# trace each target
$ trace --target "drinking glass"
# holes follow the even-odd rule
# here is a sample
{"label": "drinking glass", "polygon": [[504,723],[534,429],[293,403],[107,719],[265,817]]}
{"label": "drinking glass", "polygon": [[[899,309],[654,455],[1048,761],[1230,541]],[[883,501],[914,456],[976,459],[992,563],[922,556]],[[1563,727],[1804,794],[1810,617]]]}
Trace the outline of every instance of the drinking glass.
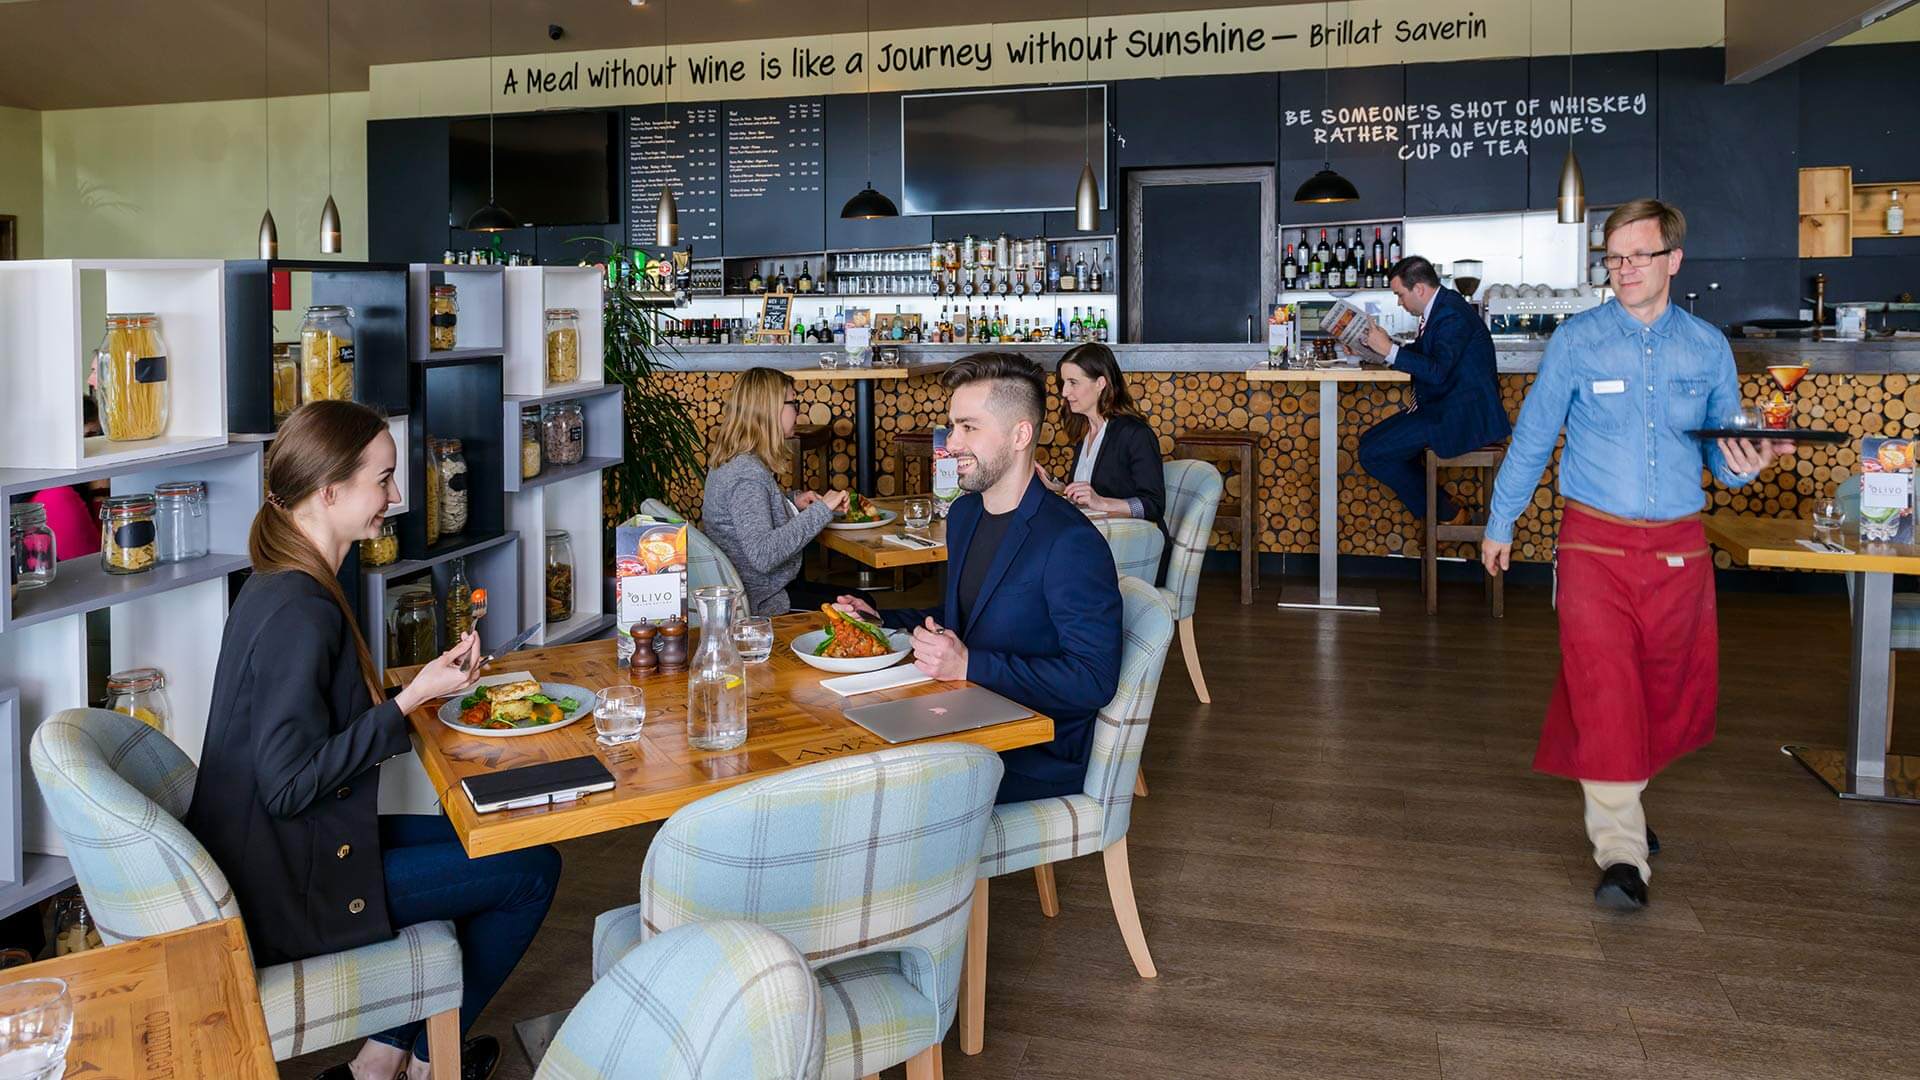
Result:
{"label": "drinking glass", "polygon": [[761,663],[769,660],[774,642],[774,633],[770,617],[763,616],[747,616],[736,620],[732,626],[732,636],[736,649],[746,663]]}
{"label": "drinking glass", "polygon": [[904,527],[910,531],[917,532],[924,530],[930,525],[933,515],[932,501],[924,497],[914,497],[906,500],[903,509],[902,519]]}
{"label": "drinking glass", "polygon": [[1838,530],[1846,523],[1845,506],[1836,498],[1828,497],[1816,504],[1812,512],[1813,522],[1817,530],[1824,531]]}
{"label": "drinking glass", "polygon": [[71,1001],[65,981],[55,978],[37,978],[19,981],[0,988],[0,1078],[7,1080],[56,1080],[64,1073],[73,1020]]}
{"label": "drinking glass", "polygon": [[594,715],[596,741],[603,746],[616,746],[636,740],[640,737],[646,714],[646,695],[643,687],[631,685],[618,685],[604,689],[597,694]]}

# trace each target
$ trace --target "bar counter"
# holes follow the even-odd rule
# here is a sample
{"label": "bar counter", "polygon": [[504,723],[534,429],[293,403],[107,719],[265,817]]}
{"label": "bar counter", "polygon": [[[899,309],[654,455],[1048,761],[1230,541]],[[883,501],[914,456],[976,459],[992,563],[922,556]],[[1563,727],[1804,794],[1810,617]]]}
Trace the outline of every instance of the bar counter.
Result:
{"label": "bar counter", "polygon": [[[1317,553],[1319,397],[1314,384],[1252,384],[1245,373],[1266,363],[1265,346],[1206,344],[1124,344],[1113,346],[1139,404],[1170,457],[1179,432],[1191,429],[1248,431],[1256,439],[1260,548],[1267,553]],[[1862,341],[1773,339],[1733,341],[1744,397],[1753,401],[1767,388],[1766,366],[1803,358],[1812,370],[1798,387],[1796,422],[1866,435],[1920,435],[1920,338]],[[1418,557],[1421,528],[1385,488],[1359,470],[1353,456],[1361,433],[1403,407],[1410,391],[1403,385],[1361,385],[1341,395],[1338,458],[1341,554]],[[665,384],[688,402],[703,434],[712,430],[735,373],[750,367],[813,368],[832,345],[684,346],[666,358]],[[1857,447],[1851,444],[1802,448],[1799,455],[1738,492],[1710,485],[1710,510],[1778,517],[1805,517],[1807,501],[1832,491],[1857,464]],[[878,494],[894,495],[893,434],[944,424],[946,394],[935,377],[881,382],[875,400]],[[854,470],[854,391],[845,384],[801,383],[802,421],[833,425],[834,439],[823,472],[817,458],[806,466],[813,486],[850,487]],[[1516,528],[1515,559],[1548,562],[1559,523],[1555,459]],[[1510,415],[1517,415],[1546,342],[1497,342],[1502,398]],[[908,364],[946,362],[991,345],[900,345]],[[1058,473],[1071,458],[1064,434],[1051,421],[1042,434],[1041,461]],[[1056,344],[1006,345],[1052,368],[1069,346]],[[697,516],[700,492],[694,484],[674,492],[680,506]],[[1453,491],[1482,508],[1488,495],[1463,482]],[[1442,545],[1442,555],[1471,556],[1469,544]],[[1244,478],[1227,476],[1228,498],[1238,498]],[[1735,565],[1725,552],[1715,552],[1717,566]],[[1214,546],[1226,550],[1231,540],[1222,533]],[[1057,399],[1049,397],[1049,417],[1056,415]]]}

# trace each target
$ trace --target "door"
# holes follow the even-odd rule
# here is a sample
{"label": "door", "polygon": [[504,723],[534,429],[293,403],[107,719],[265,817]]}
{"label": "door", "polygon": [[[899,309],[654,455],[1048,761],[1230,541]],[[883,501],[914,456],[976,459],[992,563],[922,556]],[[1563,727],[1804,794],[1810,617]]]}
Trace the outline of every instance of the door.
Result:
{"label": "door", "polygon": [[1274,173],[1270,166],[1136,171],[1128,174],[1128,342],[1244,343],[1263,340],[1266,306],[1276,294]]}

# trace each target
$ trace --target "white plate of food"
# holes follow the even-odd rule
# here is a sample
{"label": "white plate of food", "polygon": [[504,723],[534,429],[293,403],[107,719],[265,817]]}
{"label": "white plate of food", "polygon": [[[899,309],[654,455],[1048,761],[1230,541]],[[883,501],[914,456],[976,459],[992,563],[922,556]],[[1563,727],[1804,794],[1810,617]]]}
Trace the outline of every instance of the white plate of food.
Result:
{"label": "white plate of food", "polygon": [[878,507],[869,499],[856,493],[850,493],[845,510],[835,513],[826,528],[841,531],[853,531],[877,528],[891,523],[899,517],[896,512]]}
{"label": "white plate of food", "polygon": [[911,652],[911,633],[898,630],[890,631],[841,612],[829,606],[823,606],[822,610],[826,626],[798,635],[791,644],[792,651],[807,664],[822,670],[842,674],[861,673],[883,669],[898,663]]}
{"label": "white plate of food", "polygon": [[573,723],[592,712],[596,698],[595,691],[573,684],[536,682],[524,672],[482,679],[465,697],[444,701],[437,714],[443,724],[465,734],[496,738],[521,736],[557,730]]}

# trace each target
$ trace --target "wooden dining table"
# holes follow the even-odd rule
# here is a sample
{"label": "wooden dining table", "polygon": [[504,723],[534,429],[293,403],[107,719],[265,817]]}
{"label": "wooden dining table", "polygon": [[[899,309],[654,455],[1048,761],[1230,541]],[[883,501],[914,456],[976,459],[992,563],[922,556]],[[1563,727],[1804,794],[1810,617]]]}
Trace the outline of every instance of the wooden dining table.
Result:
{"label": "wooden dining table", "polygon": [[68,1078],[117,1078],[216,1077],[240,1080],[275,1080],[278,1075],[242,921],[235,917],[126,943],[98,948],[0,971],[0,986],[34,978],[59,978],[66,983],[74,1014],[65,1072]]}
{"label": "wooden dining table", "polygon": [[[827,550],[840,553],[871,569],[882,570],[946,563],[948,556],[945,519],[937,518],[924,530],[908,530],[897,515],[891,522],[863,529],[825,529],[818,539]],[[1157,545],[1148,553],[1146,541],[1159,534],[1159,526],[1148,520],[1111,515],[1098,511],[1083,511],[1108,542],[1119,561],[1123,552],[1139,554],[1118,568],[1121,574],[1142,577],[1152,583],[1158,570],[1159,550]],[[934,547],[904,546],[887,538],[911,534],[935,541]],[[873,499],[874,505],[899,515],[907,497]]]}
{"label": "wooden dining table", "polygon": [[[617,660],[614,641],[606,640],[522,651],[499,658],[487,669],[489,674],[526,671],[539,681],[575,684],[593,690],[629,683],[646,691],[647,714],[639,740],[612,747],[599,746],[590,714],[565,727],[505,738],[466,734],[439,722],[438,700],[410,713],[413,745],[450,821],[470,857],[495,854],[661,820],[687,804],[737,784],[838,757],[881,750],[890,744],[843,716],[843,707],[938,693],[973,684],[931,682],[844,699],[819,684],[834,675],[806,664],[789,648],[794,636],[819,626],[817,615],[797,614],[774,618],[775,642],[769,661],[747,665],[748,737],[732,751],[699,751],[688,745],[686,727],[688,680],[686,672],[635,678]],[[597,755],[615,777],[615,787],[568,803],[478,813],[460,783],[462,779],[585,755]],[[1052,740],[1053,720],[1037,713],[1026,718],[923,741],[973,743],[1000,752]],[[418,668],[390,668],[389,679],[403,684]],[[689,632],[691,647],[697,648],[698,630]]]}

